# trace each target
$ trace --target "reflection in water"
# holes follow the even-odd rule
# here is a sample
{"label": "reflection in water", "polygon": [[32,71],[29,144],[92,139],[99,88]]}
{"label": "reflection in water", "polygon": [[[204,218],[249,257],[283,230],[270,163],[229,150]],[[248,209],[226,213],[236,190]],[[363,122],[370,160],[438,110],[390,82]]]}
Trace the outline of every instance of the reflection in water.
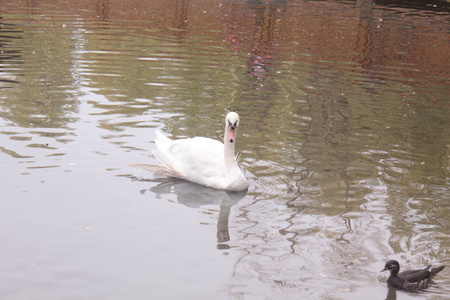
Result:
{"label": "reflection in water", "polygon": [[21,39],[23,32],[14,26],[10,24],[5,23],[1,22],[3,18],[0,16],[0,31],[2,34],[0,38],[0,90],[6,88],[12,87],[19,82],[16,78],[16,75],[10,69],[22,62],[21,57],[21,50],[16,48],[12,44],[15,39]]}
{"label": "reflection in water", "polygon": [[[441,1],[433,1],[431,6],[412,9],[386,1],[359,0],[355,2],[337,1],[90,1],[41,0],[29,2],[1,1],[0,72],[0,154],[10,177],[17,183],[30,173],[45,179],[50,173],[62,177],[82,171],[96,174],[100,182],[111,180],[109,174],[128,176],[122,167],[141,157],[146,164],[155,128],[162,127],[176,138],[199,135],[220,139],[223,129],[214,120],[221,119],[225,111],[236,110],[242,115],[241,164],[252,184],[247,196],[212,190],[184,182],[165,183],[150,189],[148,196],[174,194],[179,203],[195,209],[208,205],[220,206],[217,227],[218,249],[228,248],[231,278],[223,280],[225,295],[240,298],[323,298],[358,299],[367,296],[367,289],[379,287],[376,278],[379,262],[393,255],[409,263],[425,264],[437,261],[445,264],[450,241],[448,171],[450,164],[448,62],[448,13]],[[169,266],[185,266],[172,257],[163,257]],[[236,216],[229,220],[230,208],[240,199]],[[447,275],[439,289],[449,294]],[[378,300],[385,296],[385,287],[373,293]],[[47,195],[29,195],[37,198],[54,196],[50,187]],[[429,299],[439,294],[431,292],[422,296]]]}
{"label": "reflection in water", "polygon": [[376,0],[375,3],[379,5],[384,5],[390,7],[395,7],[412,8],[427,11],[427,10],[432,11],[448,12],[450,9],[450,5],[448,1],[442,0],[430,0],[426,1],[414,0]]}
{"label": "reflection in water", "polygon": [[[199,208],[206,205],[220,205],[220,210],[217,225],[217,249],[229,249],[229,246],[224,243],[230,241],[229,229],[228,226],[230,211],[231,207],[244,197],[248,191],[238,192],[231,192],[209,188],[189,182],[172,178],[167,178],[167,180],[154,187],[150,188],[150,191],[156,194],[159,199],[161,195],[170,194],[174,194],[177,198],[177,202],[191,208]],[[145,193],[147,191],[142,189],[141,193]]]}
{"label": "reflection in water", "polygon": [[[250,72],[255,78],[258,83],[266,76],[270,76],[269,72],[271,64],[270,62],[273,58],[274,47],[272,45],[275,32],[275,25],[277,21],[276,13],[277,11],[277,5],[267,3],[262,5],[257,1],[249,1],[249,8],[255,11],[255,25],[254,35],[255,33],[254,43],[249,45],[250,47],[249,51],[250,57],[249,62]],[[265,82],[260,82],[261,86],[263,86]]]}
{"label": "reflection in water", "polygon": [[396,294],[397,292],[395,288],[389,287],[388,288],[388,292],[385,300],[396,300],[397,298],[397,294]]}

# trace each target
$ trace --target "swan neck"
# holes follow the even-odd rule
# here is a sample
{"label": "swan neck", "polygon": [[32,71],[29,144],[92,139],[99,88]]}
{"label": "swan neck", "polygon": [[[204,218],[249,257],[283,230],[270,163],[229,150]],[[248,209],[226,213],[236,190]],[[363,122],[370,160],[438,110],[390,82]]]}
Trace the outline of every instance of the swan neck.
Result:
{"label": "swan neck", "polygon": [[234,142],[232,143],[226,140],[224,142],[224,146],[225,164],[228,166],[234,164],[235,160],[235,147]]}
{"label": "swan neck", "polygon": [[228,131],[226,128],[225,132],[224,143],[224,151],[225,165],[227,169],[228,170],[229,170],[234,166],[236,165],[235,154],[235,142],[237,141],[230,142],[229,138],[228,137]]}

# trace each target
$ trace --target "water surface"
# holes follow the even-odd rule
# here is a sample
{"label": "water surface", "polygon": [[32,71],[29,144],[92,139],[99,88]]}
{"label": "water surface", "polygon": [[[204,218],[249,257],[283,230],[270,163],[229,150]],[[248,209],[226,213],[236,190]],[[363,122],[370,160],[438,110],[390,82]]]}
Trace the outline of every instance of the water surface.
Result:
{"label": "water surface", "polygon": [[[391,292],[385,285],[387,274],[379,274],[387,259],[398,259],[404,267],[416,268],[430,264],[450,264],[448,253],[450,242],[450,128],[449,77],[450,11],[447,2],[414,3],[379,1],[64,1],[3,1],[0,5],[0,149],[1,201],[0,294],[3,299],[60,298],[87,299],[362,299],[447,299],[450,295],[450,274],[445,268],[426,293]],[[157,127],[173,139],[199,135],[222,140],[224,115],[233,109],[242,117],[236,146],[241,156],[240,165],[250,182],[249,192],[236,194],[213,190],[180,181],[170,181],[147,171],[129,167],[132,163],[156,163],[150,155]]]}

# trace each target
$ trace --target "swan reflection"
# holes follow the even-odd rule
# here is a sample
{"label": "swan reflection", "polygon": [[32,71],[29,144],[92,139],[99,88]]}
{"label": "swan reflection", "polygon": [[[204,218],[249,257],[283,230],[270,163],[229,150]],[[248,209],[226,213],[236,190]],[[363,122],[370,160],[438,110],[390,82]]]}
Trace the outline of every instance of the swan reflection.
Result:
{"label": "swan reflection", "polygon": [[176,194],[177,202],[191,208],[199,208],[208,205],[220,205],[220,210],[217,225],[217,249],[228,249],[229,245],[223,243],[230,241],[230,238],[228,226],[231,207],[244,197],[248,191],[232,192],[205,187],[194,183],[183,180],[172,178],[165,178],[160,180],[149,180],[137,179],[140,181],[147,181],[160,182],[157,186],[145,190],[141,190],[142,195],[143,194],[148,191],[155,193],[158,197],[165,194]]}

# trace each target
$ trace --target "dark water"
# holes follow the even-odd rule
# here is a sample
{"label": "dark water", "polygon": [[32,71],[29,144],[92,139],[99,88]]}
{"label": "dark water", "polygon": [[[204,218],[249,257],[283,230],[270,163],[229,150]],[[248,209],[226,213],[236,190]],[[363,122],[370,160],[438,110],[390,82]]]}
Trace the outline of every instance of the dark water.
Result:
{"label": "dark water", "polygon": [[[406,269],[432,264],[449,265],[450,227],[450,84],[450,4],[442,1],[87,1],[1,1],[0,6],[0,237],[0,298],[7,299],[394,299],[447,299],[450,295],[450,272],[444,268],[427,292],[413,293],[389,291],[385,284],[387,274],[379,274],[387,259],[398,259]],[[221,139],[225,114],[232,109],[242,116],[237,146],[241,156],[240,165],[251,184],[248,193],[234,194],[208,189],[184,182],[173,182],[127,165],[156,162],[150,155],[156,127],[175,139],[199,135]]]}

